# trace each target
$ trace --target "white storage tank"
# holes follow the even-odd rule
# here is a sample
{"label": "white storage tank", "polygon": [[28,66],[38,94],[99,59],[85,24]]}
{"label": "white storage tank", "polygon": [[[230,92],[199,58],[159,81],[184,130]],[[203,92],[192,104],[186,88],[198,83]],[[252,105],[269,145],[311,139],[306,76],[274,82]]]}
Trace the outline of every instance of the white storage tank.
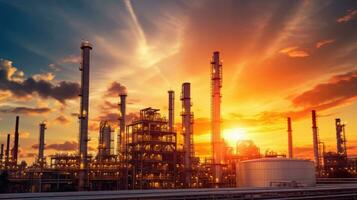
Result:
{"label": "white storage tank", "polygon": [[282,158],[261,158],[263,159],[258,159],[243,161],[239,162],[237,166],[237,186],[240,187],[294,187],[315,186],[316,184],[315,170],[314,163],[309,160],[294,159]]}

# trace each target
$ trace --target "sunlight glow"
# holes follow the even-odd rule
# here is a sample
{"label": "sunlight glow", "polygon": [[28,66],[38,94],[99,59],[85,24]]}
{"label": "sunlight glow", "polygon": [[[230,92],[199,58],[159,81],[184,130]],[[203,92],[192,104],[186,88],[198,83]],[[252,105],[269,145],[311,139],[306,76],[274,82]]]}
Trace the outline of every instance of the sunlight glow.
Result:
{"label": "sunlight glow", "polygon": [[228,129],[224,129],[222,135],[223,138],[228,145],[232,147],[235,147],[237,143],[237,141],[246,139],[246,130],[243,128],[232,128]]}

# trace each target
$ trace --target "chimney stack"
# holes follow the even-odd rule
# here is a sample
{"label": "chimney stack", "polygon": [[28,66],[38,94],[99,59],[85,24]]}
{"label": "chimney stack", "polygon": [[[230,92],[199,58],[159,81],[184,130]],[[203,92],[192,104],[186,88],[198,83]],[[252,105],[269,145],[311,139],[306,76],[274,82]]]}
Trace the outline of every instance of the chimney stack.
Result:
{"label": "chimney stack", "polygon": [[79,178],[78,176],[79,182],[79,191],[87,190],[89,186],[88,177],[88,148],[87,150],[88,142],[88,126],[89,104],[89,89],[90,67],[90,52],[92,49],[92,45],[86,41],[81,43],[82,56],[82,60],[80,68],[81,74],[81,79],[80,102],[80,108],[79,121],[80,125],[79,132],[80,130],[79,137],[79,151],[80,161]]}
{"label": "chimney stack", "polygon": [[15,165],[17,165],[18,156],[19,142],[19,116],[16,116],[15,135],[14,133],[14,145],[12,151],[12,160]]}
{"label": "chimney stack", "polygon": [[6,155],[5,160],[5,168],[6,170],[9,164],[10,158],[10,134],[8,134],[7,137],[6,150],[5,155],[6,153],[5,157]]}
{"label": "chimney stack", "polygon": [[4,154],[4,144],[1,144],[1,148],[0,157],[0,162],[2,163],[3,162]]}
{"label": "chimney stack", "polygon": [[316,168],[320,168],[319,150],[319,144],[318,131],[317,122],[316,111],[314,110],[312,110],[312,123],[313,141],[314,159]]}
{"label": "chimney stack", "polygon": [[169,98],[168,107],[169,114],[168,115],[168,119],[169,131],[172,132],[174,131],[174,102],[175,94],[173,90],[169,90],[171,91],[168,91]]}
{"label": "chimney stack", "polygon": [[292,130],[291,119],[289,116],[287,119],[288,127],[288,131],[287,129],[288,135],[288,156],[289,158],[293,158],[293,147],[292,134]]}
{"label": "chimney stack", "polygon": [[212,145],[212,156],[214,167],[214,179],[215,183],[221,183],[222,179],[222,166],[220,165],[224,163],[224,145],[223,141],[221,137],[221,99],[222,77],[222,64],[220,59],[220,55],[218,51],[214,51],[211,62],[211,93],[212,97],[211,102],[211,129],[212,133],[211,137]]}
{"label": "chimney stack", "polygon": [[45,163],[44,153],[45,143],[45,136],[46,124],[43,122],[39,124],[39,147],[38,151],[39,149],[38,156],[38,164],[39,164],[42,169]]}
{"label": "chimney stack", "polygon": [[181,100],[182,102],[182,110],[183,110],[181,114],[182,116],[182,131],[184,138],[184,157],[185,179],[185,184],[186,188],[191,186],[192,166],[192,157],[194,157],[193,142],[193,115],[191,111],[191,106],[190,83],[183,83],[182,88]]}
{"label": "chimney stack", "polygon": [[122,93],[118,95],[120,96],[119,110],[120,114],[119,121],[119,132],[117,144],[118,156],[119,154],[122,160],[125,152],[125,142],[126,116],[126,101],[127,95],[126,93]]}
{"label": "chimney stack", "polygon": [[345,124],[344,124],[340,121],[342,120],[338,118],[336,119],[335,120],[336,131],[337,149],[337,153],[342,156],[346,156],[347,158],[347,153],[346,142],[345,133],[344,128],[345,130]]}

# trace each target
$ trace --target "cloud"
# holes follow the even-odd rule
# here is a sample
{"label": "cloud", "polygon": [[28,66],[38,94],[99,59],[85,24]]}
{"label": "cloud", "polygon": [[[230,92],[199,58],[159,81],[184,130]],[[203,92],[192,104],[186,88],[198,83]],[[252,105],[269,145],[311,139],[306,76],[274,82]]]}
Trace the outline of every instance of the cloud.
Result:
{"label": "cloud", "polygon": [[315,106],[319,106],[331,103],[333,107],[337,103],[339,104],[357,96],[357,71],[353,71],[345,74],[336,75],[329,80],[328,82],[316,85],[315,87],[295,97],[292,101],[295,106],[306,107]]}
{"label": "cloud", "polygon": [[17,107],[5,106],[1,106],[0,108],[0,112],[3,113],[7,113],[24,114],[32,115],[41,114],[45,114],[51,112],[51,109],[46,107],[35,108],[27,107]]}
{"label": "cloud", "polygon": [[77,55],[69,55],[63,58],[58,61],[59,64],[80,64],[81,60],[81,57]]}
{"label": "cloud", "polygon": [[53,73],[49,72],[48,73],[40,74],[35,74],[33,77],[34,80],[37,81],[42,81],[40,80],[46,81],[50,81],[54,80],[55,76]]}
{"label": "cloud", "polygon": [[336,41],[334,39],[330,39],[328,40],[324,40],[317,42],[316,47],[317,48],[319,48],[325,45],[330,44]]}
{"label": "cloud", "polygon": [[74,151],[78,149],[78,143],[75,141],[66,141],[63,143],[55,143],[47,145],[46,144],[46,149],[50,149],[60,151]]}
{"label": "cloud", "polygon": [[51,81],[47,80],[40,79],[41,75],[38,75],[38,77],[30,77],[25,80],[23,73],[20,73],[17,69],[12,66],[12,62],[7,60],[0,60],[0,90],[7,91],[11,91],[15,96],[22,97],[28,96],[34,93],[38,94],[42,98],[46,99],[49,98],[53,98],[57,100],[62,103],[69,99],[73,99],[77,98],[79,93],[80,87],[78,83],[74,82],[61,81],[57,84],[52,83]]}
{"label": "cloud", "polygon": [[288,48],[284,48],[278,52],[289,56],[290,57],[306,57],[310,55],[305,51],[301,50],[300,51],[298,47],[286,47]]}
{"label": "cloud", "polygon": [[115,81],[114,82],[113,81],[109,87],[108,87],[105,95],[108,97],[118,97],[119,94],[126,94],[127,92],[127,91],[126,87],[119,83]]}
{"label": "cloud", "polygon": [[341,17],[336,20],[339,23],[344,23],[350,21],[356,16],[357,16],[357,9],[353,9],[355,10],[348,10],[346,15],[345,15]]}
{"label": "cloud", "polygon": [[103,110],[108,110],[117,109],[118,111],[118,105],[117,103],[113,103],[108,101],[104,101],[104,103],[99,107]]}
{"label": "cloud", "polygon": [[67,124],[71,121],[68,119],[69,118],[63,115],[61,115],[59,116],[58,117],[54,119],[54,121],[60,124],[64,124],[62,125]]}

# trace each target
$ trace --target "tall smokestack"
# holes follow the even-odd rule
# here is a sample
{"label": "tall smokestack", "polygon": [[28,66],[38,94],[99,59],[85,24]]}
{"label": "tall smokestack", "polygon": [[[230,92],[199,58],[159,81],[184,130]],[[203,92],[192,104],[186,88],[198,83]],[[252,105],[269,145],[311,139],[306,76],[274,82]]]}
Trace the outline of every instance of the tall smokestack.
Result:
{"label": "tall smokestack", "polygon": [[289,116],[287,119],[288,128],[287,133],[288,131],[288,156],[289,158],[293,158],[293,149],[292,134],[292,130],[291,119]]}
{"label": "tall smokestack", "polygon": [[46,124],[43,122],[39,124],[39,147],[38,151],[39,149],[38,156],[38,163],[41,167],[42,169],[45,163],[44,153],[45,143],[45,136]]}
{"label": "tall smokestack", "polygon": [[7,135],[6,151],[5,164],[5,168],[7,169],[10,159],[10,134]]}
{"label": "tall smokestack", "polygon": [[19,116],[16,116],[15,135],[14,133],[14,145],[12,151],[12,160],[15,165],[17,165],[18,154],[19,144]]}
{"label": "tall smokestack", "polygon": [[212,137],[211,139],[213,147],[212,152],[213,163],[215,164],[214,174],[215,182],[220,184],[222,177],[222,172],[221,165],[224,161],[223,157],[224,153],[223,142],[221,136],[221,113],[220,109],[221,103],[221,99],[222,77],[222,64],[220,60],[220,56],[218,51],[213,53],[211,64],[211,87],[212,99],[211,104],[212,108],[211,115]]}
{"label": "tall smokestack", "polygon": [[194,157],[193,144],[193,114],[191,111],[191,106],[190,83],[183,83],[182,88],[181,100],[182,102],[182,108],[183,110],[181,114],[182,116],[182,132],[184,136],[184,156],[185,178],[185,183],[186,187],[190,187],[191,186],[192,166],[192,157]]}
{"label": "tall smokestack", "polygon": [[318,130],[317,126],[316,111],[314,110],[312,110],[312,124],[313,140],[314,157],[314,159],[316,168],[320,168],[319,153],[319,145]]}
{"label": "tall smokestack", "polygon": [[1,144],[0,158],[0,162],[2,163],[3,162],[4,154],[4,144]]}
{"label": "tall smokestack", "polygon": [[122,155],[123,156],[125,152],[125,145],[124,141],[125,137],[126,119],[126,101],[127,95],[126,93],[122,93],[118,95],[120,96],[119,110],[120,114],[119,121],[119,126],[118,145],[118,153],[123,159]]}
{"label": "tall smokestack", "polygon": [[168,91],[169,98],[168,105],[168,112],[169,110],[168,119],[169,131],[172,132],[174,131],[174,102],[175,94],[173,90],[169,90],[171,91]]}
{"label": "tall smokestack", "polygon": [[89,187],[88,180],[88,154],[87,150],[88,142],[88,126],[89,104],[89,86],[90,64],[90,52],[92,49],[92,45],[86,41],[81,43],[82,56],[82,60],[80,69],[81,73],[81,88],[80,95],[81,101],[80,108],[79,121],[80,125],[79,130],[79,149],[80,161],[79,182],[79,190],[85,190]]}
{"label": "tall smokestack", "polygon": [[336,132],[337,148],[337,152],[338,154],[343,156],[347,156],[347,154],[346,143],[344,130],[345,124],[344,124],[340,121],[342,120],[338,118],[336,119],[335,120]]}

